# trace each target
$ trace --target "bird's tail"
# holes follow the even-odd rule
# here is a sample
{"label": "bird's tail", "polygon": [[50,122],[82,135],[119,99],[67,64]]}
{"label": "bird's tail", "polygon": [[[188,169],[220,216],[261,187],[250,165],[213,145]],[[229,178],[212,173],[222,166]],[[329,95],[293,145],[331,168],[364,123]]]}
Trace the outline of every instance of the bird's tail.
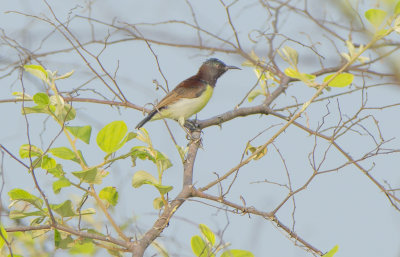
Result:
{"label": "bird's tail", "polygon": [[157,110],[154,110],[152,111],[141,121],[136,125],[136,129],[139,129],[153,117],[157,112]]}

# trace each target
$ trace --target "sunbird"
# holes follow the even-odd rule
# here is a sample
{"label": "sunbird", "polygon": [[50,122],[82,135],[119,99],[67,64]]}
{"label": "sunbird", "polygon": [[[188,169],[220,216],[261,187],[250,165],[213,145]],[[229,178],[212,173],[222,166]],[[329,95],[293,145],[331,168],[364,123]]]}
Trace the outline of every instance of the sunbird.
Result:
{"label": "sunbird", "polygon": [[224,74],[227,71],[231,69],[241,69],[235,66],[229,66],[220,60],[215,58],[212,58],[205,61],[198,70],[197,74],[181,82],[160,101],[148,114],[142,121],[137,124],[136,129],[141,128],[146,122],[166,118],[177,120],[182,127],[188,118],[202,110],[209,101],[211,97],[218,78]]}

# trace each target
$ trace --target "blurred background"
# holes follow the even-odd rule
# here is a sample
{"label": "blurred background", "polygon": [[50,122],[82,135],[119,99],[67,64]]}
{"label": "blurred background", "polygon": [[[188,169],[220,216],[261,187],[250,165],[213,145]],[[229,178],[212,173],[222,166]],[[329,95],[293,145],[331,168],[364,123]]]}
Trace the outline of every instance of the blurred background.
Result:
{"label": "blurred background", "polygon": [[[300,72],[328,74],[326,68],[339,67],[345,62],[341,54],[349,51],[345,41],[350,39],[356,47],[371,40],[370,27],[364,16],[366,9],[379,8],[393,13],[393,1],[221,1],[160,0],[138,1],[4,1],[0,8],[0,87],[0,143],[17,157],[21,145],[27,143],[27,123],[32,144],[46,149],[60,131],[59,126],[45,115],[28,115],[28,124],[21,112],[21,102],[13,102],[13,92],[22,92],[22,85],[28,95],[46,91],[44,84],[36,78],[21,71],[21,65],[28,63],[39,64],[60,74],[75,70],[70,78],[58,82],[57,87],[65,96],[113,101],[121,101],[108,89],[118,85],[127,101],[138,106],[148,108],[166,94],[162,89],[157,90],[157,84],[170,90],[183,80],[195,74],[204,60],[213,57],[243,69],[228,72],[219,79],[210,103],[197,115],[197,119],[204,120],[234,109],[262,104],[265,98],[260,96],[249,102],[246,96],[260,82],[253,67],[241,65],[253,55],[265,60],[265,64],[276,65],[282,71],[289,66],[275,51],[287,45],[298,51]],[[397,202],[390,198],[328,142],[292,125],[267,148],[266,156],[243,167],[234,179],[230,178],[206,192],[217,196],[231,187],[225,199],[267,212],[274,210],[287,197],[289,184],[293,190],[303,187],[313,173],[313,161],[322,173],[279,209],[277,217],[306,241],[324,253],[339,244],[339,252],[334,256],[400,256],[400,216]],[[335,128],[347,123],[336,143],[384,187],[395,195],[400,183],[399,164],[399,86],[396,79],[398,35],[394,33],[364,54],[372,63],[354,69],[355,78],[351,87],[327,89],[297,121],[304,126],[330,136]],[[190,237],[199,233],[198,224],[203,223],[210,227],[224,243],[230,243],[232,249],[247,249],[257,256],[309,256],[313,255],[268,220],[257,216],[236,214],[230,208],[215,202],[191,198],[179,209],[157,241],[166,248],[171,256],[194,256],[190,248]],[[202,134],[202,146],[197,155],[194,172],[194,185],[199,188],[221,176],[241,162],[248,142],[255,146],[265,144],[287,120],[270,115],[252,115],[235,119],[218,126],[207,127]],[[128,159],[115,163],[108,169],[110,173],[98,187],[113,186],[119,190],[119,202],[110,212],[132,237],[138,237],[152,226],[159,214],[151,202],[159,194],[151,185],[133,189],[131,182],[134,173],[142,169],[156,176],[156,167],[147,161],[137,161],[135,168]],[[115,120],[125,120],[131,132],[144,114],[138,109],[78,101],[73,103],[78,116],[67,125],[76,126],[91,125],[93,129],[90,144],[78,143],[89,165],[101,163],[105,154],[96,146],[95,137],[102,127]],[[182,162],[163,121],[156,121],[145,124],[154,146],[170,158],[173,166],[164,173],[163,183],[175,187],[169,194],[172,200],[182,187]],[[38,196],[31,177],[26,169],[3,152],[1,160],[2,188],[1,192],[2,222],[6,227],[18,225],[6,217],[9,203],[7,192],[14,188],[22,188]],[[294,82],[270,106],[287,117],[299,109],[317,91],[301,82]],[[37,170],[38,181],[52,203],[60,203],[69,198],[78,203],[83,192],[72,188],[63,189],[60,194],[54,194],[52,188],[53,178],[44,171]],[[86,225],[116,236],[99,210],[92,218],[85,218]],[[51,256],[68,256],[66,251],[54,250],[51,232],[44,234],[43,250]],[[184,147],[188,143],[185,132],[175,121],[167,121],[178,144]],[[132,139],[119,152],[124,153],[141,142]],[[61,135],[52,146],[65,146],[68,142]],[[144,256],[158,256],[156,249],[149,247]],[[81,170],[79,165],[63,167],[68,172]],[[270,79],[267,83],[271,92],[279,86]],[[105,256],[106,250],[99,249],[90,255]],[[20,224],[29,225],[28,218]],[[323,75],[315,80],[322,83]],[[90,198],[85,205],[92,206]]]}

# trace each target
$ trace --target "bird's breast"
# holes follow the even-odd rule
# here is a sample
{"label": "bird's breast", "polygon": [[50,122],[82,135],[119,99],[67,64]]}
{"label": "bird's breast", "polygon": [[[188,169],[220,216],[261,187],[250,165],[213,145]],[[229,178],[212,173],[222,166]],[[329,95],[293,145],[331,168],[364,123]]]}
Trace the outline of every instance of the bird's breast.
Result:
{"label": "bird's breast", "polygon": [[167,108],[162,111],[162,115],[168,117],[179,120],[183,118],[185,120],[202,110],[209,101],[213,93],[213,88],[208,84],[206,88],[201,95],[195,98],[182,98],[174,103],[169,105]]}

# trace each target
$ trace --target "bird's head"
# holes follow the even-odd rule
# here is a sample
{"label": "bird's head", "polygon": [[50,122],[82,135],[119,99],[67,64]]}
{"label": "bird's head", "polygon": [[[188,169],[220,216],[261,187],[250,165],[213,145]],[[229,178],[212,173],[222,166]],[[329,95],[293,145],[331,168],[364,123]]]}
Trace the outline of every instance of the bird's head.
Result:
{"label": "bird's head", "polygon": [[212,58],[205,61],[200,68],[198,74],[205,80],[211,83],[215,83],[217,79],[227,71],[230,69],[241,69],[235,66],[229,66],[220,60],[215,58]]}

